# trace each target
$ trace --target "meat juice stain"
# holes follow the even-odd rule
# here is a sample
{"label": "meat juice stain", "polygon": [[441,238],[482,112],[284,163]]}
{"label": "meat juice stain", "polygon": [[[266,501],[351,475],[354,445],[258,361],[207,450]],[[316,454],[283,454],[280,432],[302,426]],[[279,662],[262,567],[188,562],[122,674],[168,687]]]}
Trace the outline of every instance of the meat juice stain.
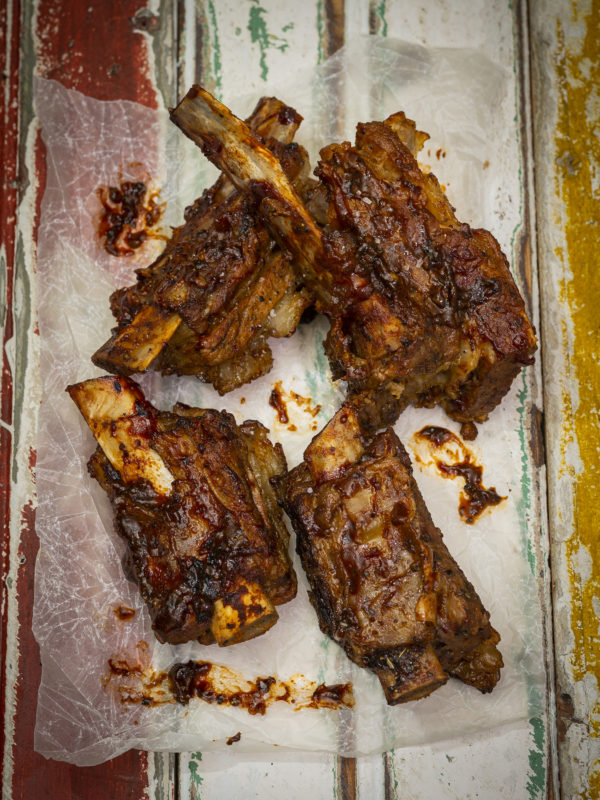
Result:
{"label": "meat juice stain", "polygon": [[[314,418],[320,411],[322,407],[320,404],[314,405],[311,399],[298,394],[292,390],[285,392],[282,385],[281,381],[277,381],[274,386],[269,399],[269,404],[277,411],[278,419],[281,424],[289,424],[289,417],[287,409],[287,402],[285,398],[285,394],[300,408]],[[297,427],[292,424],[287,429],[293,432],[297,431]],[[316,425],[312,427],[316,430]]]}
{"label": "meat juice stain", "polygon": [[282,424],[289,424],[289,417],[287,411],[286,403],[284,399],[282,386],[279,380],[274,386],[269,399],[269,405],[276,410],[279,421]]}
{"label": "meat juice stain", "polygon": [[[187,706],[193,697],[212,704],[242,708],[252,715],[264,715],[268,707],[275,702],[286,702],[299,708],[317,708],[336,709],[343,706],[350,707],[354,705],[353,688],[351,683],[327,685],[323,683],[316,686],[310,695],[296,687],[293,681],[281,681],[272,676],[262,677],[249,681],[231,670],[206,661],[191,661],[174,664],[168,672],[158,671],[140,664],[129,664],[125,658],[115,656],[108,660],[108,673],[103,682],[105,688],[114,678],[118,696],[122,705],[133,705],[154,706],[176,702]],[[239,689],[244,683],[248,689]]]}
{"label": "meat juice stain", "polygon": [[149,235],[158,236],[150,231],[157,223],[162,215],[163,207],[155,201],[159,192],[150,193],[146,184],[140,181],[121,181],[119,186],[100,186],[97,191],[102,207],[102,211],[98,227],[98,233],[105,250],[113,256],[129,256],[146,241]]}
{"label": "meat juice stain", "polygon": [[483,467],[471,462],[471,455],[457,436],[447,429],[436,426],[426,426],[415,434],[416,438],[430,442],[436,450],[450,442],[456,444],[465,455],[462,461],[450,464],[435,458],[435,463],[438,470],[444,477],[462,477],[465,482],[459,503],[459,513],[462,519],[468,524],[473,524],[485,509],[497,505],[505,499],[496,492],[495,487],[485,488],[482,484]]}
{"label": "meat juice stain", "polygon": [[117,618],[122,621],[127,621],[131,619],[135,616],[136,610],[123,605],[119,605],[114,609],[114,613]]}

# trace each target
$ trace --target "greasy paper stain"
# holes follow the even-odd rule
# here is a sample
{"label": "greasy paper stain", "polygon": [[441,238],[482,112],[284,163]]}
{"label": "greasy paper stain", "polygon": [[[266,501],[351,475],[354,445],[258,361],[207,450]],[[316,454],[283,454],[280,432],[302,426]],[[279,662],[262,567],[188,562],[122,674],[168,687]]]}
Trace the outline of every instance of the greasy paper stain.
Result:
{"label": "greasy paper stain", "polygon": [[284,702],[294,706],[295,710],[311,708],[337,709],[354,705],[353,687],[351,683],[329,685],[308,680],[303,675],[295,675],[284,681],[273,676],[259,677],[253,680],[248,679],[238,672],[224,666],[205,661],[190,661],[183,663],[176,663],[167,671],[155,670],[149,662],[145,642],[139,642],[138,655],[133,658],[117,655],[108,660],[106,673],[103,679],[103,689],[113,691],[123,706],[137,705],[151,707],[175,702],[186,705],[193,699],[199,699],[207,703],[242,708],[252,715],[264,715],[269,706],[277,702]]}
{"label": "greasy paper stain", "polygon": [[416,460],[425,466],[433,461],[438,471],[443,477],[464,479],[464,486],[459,501],[459,513],[462,520],[468,524],[473,524],[486,509],[498,505],[506,498],[499,495],[494,488],[485,488],[482,483],[483,467],[477,464],[474,456],[461,439],[446,428],[435,426],[425,426],[413,435],[411,443]]}
{"label": "greasy paper stain", "polygon": [[[572,477],[576,515],[572,534],[565,544],[571,587],[571,625],[575,644],[570,660],[574,681],[600,674],[600,641],[594,603],[600,601],[600,509],[596,498],[600,481],[600,428],[598,424],[600,380],[598,357],[600,350],[597,299],[600,295],[600,274],[597,263],[600,211],[600,193],[598,189],[598,168],[600,164],[600,138],[598,134],[598,120],[600,112],[600,61],[597,56],[600,37],[600,2],[593,0],[586,7],[587,15],[573,3],[572,10],[578,35],[567,40],[562,25],[557,23],[558,52],[556,56],[556,71],[559,91],[558,122],[555,138],[555,158],[559,168],[556,191],[564,209],[565,218],[566,256],[571,277],[565,281],[565,293],[571,316],[573,333],[573,358],[570,365],[569,380],[579,388],[578,403],[572,404],[568,385],[563,392],[563,419],[562,446],[564,471]],[[582,466],[576,473],[566,460],[566,448],[571,436],[575,436]],[[592,737],[600,736],[600,705],[597,701],[590,710],[589,731]],[[585,548],[590,558],[590,575],[585,581],[577,567],[580,548]],[[590,797],[600,795],[600,770],[596,769],[589,778]]]}

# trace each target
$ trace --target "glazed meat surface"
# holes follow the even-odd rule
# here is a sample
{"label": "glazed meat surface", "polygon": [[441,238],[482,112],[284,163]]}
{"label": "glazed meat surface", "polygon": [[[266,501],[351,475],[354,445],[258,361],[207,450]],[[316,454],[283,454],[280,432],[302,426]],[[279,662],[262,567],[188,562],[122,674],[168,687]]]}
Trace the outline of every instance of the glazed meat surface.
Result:
{"label": "glazed meat surface", "polygon": [[491,233],[460,223],[434,176],[422,172],[414,157],[427,137],[399,112],[385,121],[359,124],[355,146],[345,143],[324,148],[316,171],[320,185],[305,185],[302,200],[277,162],[242,122],[200,87],[194,87],[172,113],[173,120],[240,189],[261,199],[260,211],[275,237],[294,257],[294,265],[317,299],[317,308],[329,317],[331,326],[325,345],[334,377],[347,380],[349,395],[361,410],[362,423],[373,430],[394,420],[406,405],[442,405],[450,416],[462,422],[483,421],[502,398],[522,365],[531,363],[536,344],[534,332],[502,251]]}
{"label": "glazed meat surface", "polygon": [[297,548],[311,586],[310,596],[322,630],[342,646],[351,660],[377,674],[390,705],[424,697],[454,676],[484,692],[490,692],[499,680],[502,658],[496,646],[500,639],[475,591],[445,547],[440,530],[434,526],[414,479],[406,452],[391,428],[372,437],[362,435],[356,408],[347,403],[307,448],[303,462],[278,483],[282,501],[297,533]]}
{"label": "glazed meat surface", "polygon": [[[94,363],[112,372],[125,375],[150,369],[166,373],[191,374],[211,383],[222,394],[269,371],[273,361],[267,338],[287,336],[293,333],[303,312],[311,304],[311,297],[292,268],[291,257],[280,249],[262,223],[254,197],[240,193],[222,176],[213,187],[205,192],[186,212],[186,221],[173,234],[161,256],[149,267],[138,271],[136,284],[114,292],[111,299],[111,309],[117,321],[113,335],[93,356]],[[297,184],[307,176],[308,164],[305,152],[291,141],[302,119],[295,111],[274,98],[260,100],[249,121],[250,127],[278,157],[290,181]]]}
{"label": "glazed meat surface", "polygon": [[522,366],[531,362],[536,340],[505,257],[492,233],[460,223],[434,175],[422,173],[414,156],[427,136],[415,130],[414,124],[399,113],[384,121],[358,125],[354,148],[347,143],[323,148],[317,171],[325,193],[325,213],[322,219],[328,262],[335,268],[336,284],[343,287],[341,302],[330,311],[331,328],[325,344],[334,376],[349,381],[349,393],[373,397],[376,405],[382,401],[377,396],[384,388],[392,405],[391,420],[398,415],[393,406],[441,404],[450,416],[460,421],[483,421],[508,390]]}
{"label": "glazed meat surface", "polygon": [[287,465],[281,447],[270,444],[265,427],[252,420],[237,426],[231,414],[176,405],[171,412],[156,411],[144,398],[137,386],[126,378],[105,377],[70,386],[68,390],[100,443],[87,466],[111,499],[116,530],[128,545],[123,563],[127,576],[136,582],[148,607],[156,637],[161,641],[176,644],[196,639],[205,644],[229,645],[257,636],[272,626],[278,618],[275,606],[291,600],[296,594],[296,578],[288,556],[289,535],[270,480],[284,473]]}

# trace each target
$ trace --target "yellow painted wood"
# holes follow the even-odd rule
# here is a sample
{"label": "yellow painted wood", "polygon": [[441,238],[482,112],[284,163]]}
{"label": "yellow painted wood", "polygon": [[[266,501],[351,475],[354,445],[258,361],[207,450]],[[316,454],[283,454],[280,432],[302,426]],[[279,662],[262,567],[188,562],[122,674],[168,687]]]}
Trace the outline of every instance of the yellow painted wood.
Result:
{"label": "yellow painted wood", "polygon": [[[556,192],[564,205],[566,249],[557,254],[570,267],[562,288],[572,323],[572,350],[569,377],[578,390],[578,398],[573,398],[571,385],[564,386],[562,392],[563,427],[561,435],[562,466],[574,484],[574,520],[565,551],[571,596],[571,627],[574,640],[570,663],[573,681],[585,681],[589,684],[587,718],[590,739],[600,737],[600,696],[598,692],[600,661],[599,615],[600,611],[600,506],[598,502],[600,483],[600,329],[599,325],[600,273],[598,266],[598,246],[600,218],[600,193],[598,185],[600,164],[600,60],[599,55],[600,3],[573,5],[573,22],[582,29],[579,38],[568,37],[561,20],[557,20],[558,57],[556,63],[559,97],[559,115],[555,141],[556,162],[559,168]],[[589,765],[587,784],[577,787],[578,795],[584,797],[600,797],[600,761],[595,757]],[[566,454],[572,441],[577,443],[579,462],[574,464]]]}
{"label": "yellow painted wood", "polygon": [[[579,41],[566,41],[561,20],[556,21],[560,57],[557,61],[560,103],[556,140],[556,161],[561,167],[556,191],[564,204],[566,219],[565,231],[566,248],[559,256],[568,260],[571,276],[564,281],[563,293],[572,318],[574,345],[571,371],[579,389],[578,405],[573,405],[569,387],[563,389],[563,407],[564,423],[561,442],[563,453],[573,437],[577,440],[581,464],[577,468],[563,456],[563,465],[575,483],[576,520],[573,531],[566,544],[571,578],[574,646],[573,657],[574,678],[581,679],[588,670],[600,678],[600,639],[598,635],[598,612],[600,608],[600,505],[597,498],[600,485],[600,403],[600,328],[599,324],[600,276],[598,257],[600,214],[600,192],[598,188],[600,161],[600,57],[600,3],[594,2],[586,11],[574,9],[575,20],[584,23],[583,35]],[[591,734],[600,735],[600,706],[597,697],[590,713]],[[590,557],[590,575],[582,575],[577,562],[580,547],[585,547]],[[600,788],[600,773],[596,773],[595,786]]]}
{"label": "yellow painted wood", "polygon": [[558,742],[560,755],[562,796],[572,798],[600,798],[600,509],[597,502],[600,473],[600,272],[597,266],[600,216],[600,1],[531,0],[534,67],[535,140],[537,180],[536,190],[540,237],[540,271],[548,452],[549,516],[553,545],[552,558],[556,664],[558,696]]}

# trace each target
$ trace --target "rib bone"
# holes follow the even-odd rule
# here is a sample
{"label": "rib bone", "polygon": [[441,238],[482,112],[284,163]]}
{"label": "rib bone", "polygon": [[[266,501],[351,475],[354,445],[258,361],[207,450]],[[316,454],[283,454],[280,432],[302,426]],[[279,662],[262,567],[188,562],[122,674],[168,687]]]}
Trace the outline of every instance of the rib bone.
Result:
{"label": "rib bone", "polygon": [[67,387],[100,445],[89,460],[88,469],[106,491],[113,506],[116,529],[128,545],[124,561],[126,574],[137,582],[150,613],[157,639],[175,644],[195,639],[205,644],[231,645],[258,636],[270,628],[279,618],[274,605],[289,601],[296,593],[296,578],[288,556],[289,535],[270,480],[284,473],[286,466],[281,448],[272,445],[263,426],[250,420],[239,427],[228,413],[177,405],[172,412],[159,411],[145,400],[139,388],[127,378],[102,377]]}
{"label": "rib bone", "polygon": [[[211,287],[204,303],[197,303],[191,331],[185,324],[174,338],[183,320],[190,323],[185,311],[178,312],[188,299],[188,285],[178,272],[186,260],[203,259],[204,240],[197,234],[216,228],[223,213],[231,214],[236,206],[247,204],[242,197],[230,198],[235,188],[223,174],[214,186],[195,203],[185,224],[175,231],[164,252],[154,264],[139,272],[138,285],[115,293],[113,310],[120,323],[111,337],[91,358],[100,367],[122,375],[142,372],[151,367],[165,371],[190,372],[185,367],[179,345],[180,341],[194,341],[192,350],[197,356],[191,360],[198,371],[198,358],[208,373],[205,377],[217,385],[228,383],[210,378],[212,368],[233,357],[225,348],[210,349],[213,342],[228,324],[228,317],[237,314],[239,307],[236,296],[232,303],[231,313],[222,319],[217,318],[216,327],[212,331],[213,295],[219,291]],[[275,98],[262,98],[248,121],[258,137],[269,137],[284,146],[291,142],[302,119],[298,114]],[[262,276],[253,282],[254,273],[241,282],[246,304],[263,294],[260,280],[282,296],[286,288],[293,292],[292,283],[298,280],[289,265],[289,258],[267,253],[264,260],[257,255],[256,272],[262,264]],[[235,329],[239,338],[240,332],[247,331],[246,337],[238,343],[237,349],[246,344],[246,339],[264,326],[264,319],[272,309],[263,301],[254,312],[254,325]],[[137,313],[128,321],[123,322],[122,312],[133,307]],[[311,301],[304,291],[302,307],[298,309],[297,318]],[[160,279],[167,275],[167,288]],[[173,338],[175,352],[168,347]],[[273,305],[281,298],[273,296]],[[188,362],[193,352],[187,352]]]}
{"label": "rib bone", "polygon": [[240,191],[251,191],[262,199],[261,212],[274,233],[295,256],[307,284],[321,302],[327,304],[330,300],[330,273],[315,271],[315,265],[323,260],[323,247],[320,231],[287,178],[277,158],[259,142],[246,124],[231,113],[228,108],[199,86],[194,85],[176,108],[171,110],[171,119],[236,186]]}
{"label": "rib bone", "polygon": [[168,496],[171,491],[173,476],[158,453],[149,446],[147,432],[150,428],[155,411],[145,400],[142,393],[133,383],[106,376],[69,386],[67,390],[86,421],[104,453],[126,484],[145,480],[149,482],[158,495]]}

